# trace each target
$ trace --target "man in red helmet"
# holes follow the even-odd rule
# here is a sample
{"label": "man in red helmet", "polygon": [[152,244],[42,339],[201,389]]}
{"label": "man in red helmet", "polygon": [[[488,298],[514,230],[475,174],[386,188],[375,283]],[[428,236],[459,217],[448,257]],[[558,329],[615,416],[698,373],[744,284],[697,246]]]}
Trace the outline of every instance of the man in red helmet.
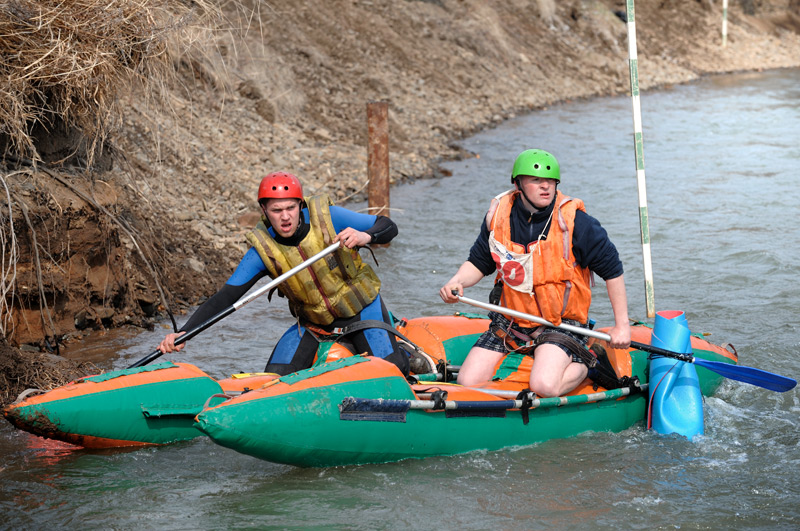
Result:
{"label": "man in red helmet", "polygon": [[[198,308],[178,333],[168,334],[158,347],[164,353],[182,350],[184,344],[174,345],[175,338],[212,317],[231,305],[241,297],[260,279],[267,275],[275,278],[336,242],[341,242],[342,248],[291,277],[278,286],[280,293],[288,299],[291,312],[299,320],[279,340],[264,371],[283,375],[310,367],[314,361],[319,342],[317,337],[330,335],[335,329],[354,330],[346,335],[356,353],[366,352],[396,364],[405,375],[409,372],[408,355],[397,345],[390,316],[380,296],[380,281],[370,266],[362,261],[355,248],[373,243],[382,244],[390,242],[397,234],[397,225],[386,216],[361,214],[336,206],[325,196],[304,197],[301,184],[295,175],[274,171],[263,178],[258,189],[258,201],[265,216],[246,237],[251,246],[234,273],[222,288]],[[351,325],[362,320],[368,320],[377,326],[364,328]]]}

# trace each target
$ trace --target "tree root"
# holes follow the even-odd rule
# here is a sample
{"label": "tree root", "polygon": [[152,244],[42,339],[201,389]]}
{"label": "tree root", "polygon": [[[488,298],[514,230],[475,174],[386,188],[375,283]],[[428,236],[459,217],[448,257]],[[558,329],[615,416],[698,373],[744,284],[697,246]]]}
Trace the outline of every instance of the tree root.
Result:
{"label": "tree root", "polygon": [[[8,302],[14,299],[16,280],[16,267],[19,257],[19,249],[16,238],[16,233],[12,213],[11,194],[4,175],[0,175],[0,179],[5,191],[6,203],[8,210],[8,221],[9,231],[7,235],[5,228],[6,224],[4,220],[0,219],[0,243],[2,247],[2,253],[0,257],[0,333],[3,337],[7,337],[14,331],[8,327],[13,327],[13,321],[11,317],[11,307]],[[5,218],[4,214],[0,218]]]}

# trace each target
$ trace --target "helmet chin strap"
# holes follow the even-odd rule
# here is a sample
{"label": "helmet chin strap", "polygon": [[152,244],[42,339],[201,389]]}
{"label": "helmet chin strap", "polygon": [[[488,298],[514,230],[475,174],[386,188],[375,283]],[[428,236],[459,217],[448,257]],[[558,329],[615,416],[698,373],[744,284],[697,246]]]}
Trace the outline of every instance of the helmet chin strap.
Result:
{"label": "helmet chin strap", "polygon": [[[532,210],[532,212],[541,212],[545,210],[550,206],[549,204],[543,208],[536,207],[526,194],[523,189],[519,184],[519,181],[515,179],[514,182],[516,188],[520,193],[527,204]],[[556,184],[556,192],[557,188],[558,184]]]}

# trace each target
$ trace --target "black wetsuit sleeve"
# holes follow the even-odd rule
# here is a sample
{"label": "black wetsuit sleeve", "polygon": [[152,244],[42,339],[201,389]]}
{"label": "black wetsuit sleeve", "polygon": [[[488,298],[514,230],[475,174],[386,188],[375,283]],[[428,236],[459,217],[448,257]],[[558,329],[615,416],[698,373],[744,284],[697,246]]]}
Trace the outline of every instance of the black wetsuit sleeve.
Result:
{"label": "black wetsuit sleeve", "polygon": [[573,253],[579,265],[588,268],[605,280],[616,278],[623,274],[623,266],[616,248],[609,238],[607,232],[596,219],[582,211],[576,211],[573,238]]}
{"label": "black wetsuit sleeve", "polygon": [[496,264],[492,258],[489,247],[489,231],[484,219],[481,224],[480,232],[469,252],[468,261],[474,265],[485,276],[493,274],[496,270]]}
{"label": "black wetsuit sleeve", "polygon": [[180,329],[180,331],[187,331],[193,329],[232,305],[238,300],[261,278],[267,274],[263,273],[253,277],[250,281],[241,285],[232,285],[227,283],[201,305],[197,309],[194,313]]}
{"label": "black wetsuit sleeve", "polygon": [[398,226],[389,218],[382,215],[377,215],[375,223],[368,229],[365,232],[371,236],[373,240],[369,243],[382,244],[388,244],[398,233]]}

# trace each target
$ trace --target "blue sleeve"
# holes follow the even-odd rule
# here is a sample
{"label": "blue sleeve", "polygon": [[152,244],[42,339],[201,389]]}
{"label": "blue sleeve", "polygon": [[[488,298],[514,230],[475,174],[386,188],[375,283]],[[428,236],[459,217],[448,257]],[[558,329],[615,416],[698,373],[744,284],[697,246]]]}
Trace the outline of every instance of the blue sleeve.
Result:
{"label": "blue sleeve", "polygon": [[582,211],[576,211],[573,239],[573,253],[578,263],[583,267],[587,267],[605,280],[616,278],[623,274],[623,266],[616,248],[609,238],[606,231],[596,219]]}
{"label": "blue sleeve", "polygon": [[378,216],[354,212],[346,208],[335,206],[330,206],[330,212],[335,231],[338,234],[342,230],[348,227],[364,232],[371,228],[376,222]]}
{"label": "blue sleeve", "polygon": [[233,286],[242,286],[249,283],[253,280],[262,277],[266,272],[266,268],[258,253],[255,248],[251,247],[243,257],[233,274],[228,280],[226,284]]}

